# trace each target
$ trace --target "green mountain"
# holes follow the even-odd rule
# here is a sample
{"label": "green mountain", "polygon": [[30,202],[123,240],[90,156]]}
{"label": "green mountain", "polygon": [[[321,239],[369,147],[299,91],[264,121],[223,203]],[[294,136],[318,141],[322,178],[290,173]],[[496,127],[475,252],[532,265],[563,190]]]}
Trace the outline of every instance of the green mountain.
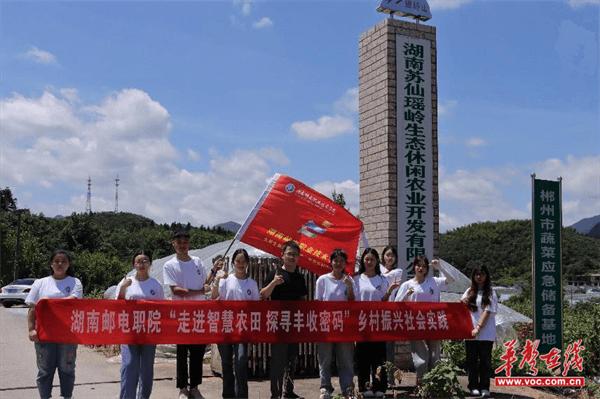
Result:
{"label": "green mountain", "polygon": [[[531,278],[531,220],[511,220],[509,221],[477,223],[458,228],[441,235],[440,240],[440,257],[454,265],[466,274],[470,275],[469,266],[471,262],[487,265],[495,283],[528,285]],[[562,246],[563,254],[563,276],[579,275],[594,272],[600,272],[600,241],[578,233],[573,228],[563,228],[562,232],[563,242]]]}
{"label": "green mountain", "polygon": [[157,224],[150,219],[136,214],[107,212],[87,214],[73,214],[67,217],[53,218],[32,214],[27,210],[18,210],[7,206],[0,210],[0,284],[5,284],[15,277],[43,277],[49,273],[49,256],[58,247],[70,251],[74,254],[73,267],[76,275],[82,280],[86,293],[103,291],[107,287],[118,282],[131,267],[131,257],[136,250],[143,250],[157,259],[173,253],[170,238],[172,229],[187,228],[190,232],[190,248],[201,248],[233,237],[233,233],[228,232],[219,227],[211,228],[177,224]]}

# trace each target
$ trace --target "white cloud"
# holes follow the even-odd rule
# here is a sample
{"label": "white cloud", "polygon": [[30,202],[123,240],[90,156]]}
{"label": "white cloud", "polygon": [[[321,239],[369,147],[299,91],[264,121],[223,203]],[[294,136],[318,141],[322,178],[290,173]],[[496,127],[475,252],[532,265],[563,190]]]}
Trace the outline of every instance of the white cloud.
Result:
{"label": "white cloud", "polygon": [[169,112],[145,92],[137,89],[124,89],[109,96],[97,104],[78,104],[46,91],[40,97],[32,98],[16,94],[0,100],[1,113],[0,130],[2,137],[11,136],[0,148],[0,181],[14,189],[21,206],[50,215],[84,211],[87,175],[92,177],[92,208],[96,211],[114,210],[114,176],[119,174],[121,180],[119,190],[119,206],[120,210],[143,214],[159,222],[188,221],[197,225],[210,225],[229,220],[242,221],[255,202],[273,173],[273,165],[286,165],[289,161],[280,149],[272,148],[235,150],[230,154],[211,152],[208,169],[204,171],[190,170],[181,167],[179,161],[195,156],[192,149],[178,151],[170,141],[171,122]]}
{"label": "white cloud", "polygon": [[[598,71],[598,51],[597,32],[586,29],[569,20],[561,21],[558,33],[555,48],[560,58],[561,64],[573,74],[582,74],[592,77],[596,75]],[[595,4],[600,4],[600,1]]]}
{"label": "white cloud", "polygon": [[569,155],[565,160],[557,159],[549,159],[535,165],[534,170],[537,178],[542,179],[555,180],[559,177],[562,177],[563,206],[563,225],[568,226],[584,218],[600,214],[600,156],[576,157]]}
{"label": "white cloud", "polygon": [[242,15],[247,16],[251,14],[253,1],[251,0],[234,0],[233,3],[235,7],[239,9],[242,14]]}
{"label": "white cloud", "polygon": [[334,108],[338,113],[347,114],[354,114],[358,113],[359,104],[358,93],[359,95],[358,87],[354,87],[347,90],[342,97],[334,102]]}
{"label": "white cloud", "polygon": [[23,58],[30,60],[36,63],[47,65],[57,65],[58,63],[55,55],[47,51],[39,49],[33,45],[29,50],[22,54]]}
{"label": "white cloud", "polygon": [[198,161],[201,159],[200,154],[199,154],[195,151],[191,149],[187,149],[187,155],[189,160],[192,161]]}
{"label": "white cloud", "polygon": [[352,133],[355,129],[353,120],[347,117],[337,115],[333,116],[322,116],[316,121],[310,121],[294,122],[291,127],[291,128],[299,138],[310,140],[319,140],[338,136],[343,134]]}
{"label": "white cloud", "polygon": [[432,10],[449,9],[455,9],[472,2],[474,0],[429,0],[428,2]]}
{"label": "white cloud", "polygon": [[440,180],[440,227],[441,231],[476,222],[515,219],[527,219],[531,217],[531,207],[530,198],[531,186],[530,173],[535,172],[537,178],[555,180],[559,177],[563,177],[563,225],[568,226],[584,218],[600,214],[600,156],[585,156],[581,157],[567,156],[566,159],[550,159],[531,165],[525,165],[518,167],[500,167],[493,170],[486,169],[476,170],[458,170],[448,175],[441,167]]}
{"label": "white cloud", "polygon": [[450,174],[445,174],[442,168],[439,181],[440,193],[440,228],[442,232],[459,226],[479,221],[490,221],[528,218],[528,213],[511,204],[506,195],[506,191],[518,176],[518,171],[511,168],[502,168],[493,170],[479,170],[475,171],[459,170]]}
{"label": "white cloud", "polygon": [[479,137],[471,137],[465,141],[465,145],[468,147],[473,148],[482,147],[487,145],[487,142],[483,139]]}
{"label": "white cloud", "polygon": [[307,140],[321,140],[356,132],[355,121],[357,117],[358,109],[358,88],[354,87],[349,89],[338,99],[333,103],[334,115],[324,115],[315,120],[301,121],[293,122],[290,129],[295,133],[297,137]]}
{"label": "white cloud", "polygon": [[569,0],[568,2],[571,7],[576,8],[577,8],[590,5],[591,6],[596,5],[600,5],[600,0]]}
{"label": "white cloud", "polygon": [[458,103],[456,100],[448,100],[446,101],[440,101],[438,104],[438,115],[440,116],[444,116],[451,115],[453,111],[456,107]]}
{"label": "white cloud", "polygon": [[351,180],[347,180],[339,182],[325,181],[317,183],[312,187],[316,190],[330,199],[334,190],[338,194],[343,194],[346,202],[346,206],[353,214],[357,215],[359,212],[359,184]]}
{"label": "white cloud", "polygon": [[261,29],[268,28],[273,26],[273,21],[268,17],[262,17],[261,19],[253,23],[253,27],[256,29]]}
{"label": "white cloud", "polygon": [[81,124],[68,100],[46,91],[37,99],[27,98],[15,92],[11,97],[0,99],[0,130],[3,140],[13,140],[39,136],[70,135],[81,129]]}

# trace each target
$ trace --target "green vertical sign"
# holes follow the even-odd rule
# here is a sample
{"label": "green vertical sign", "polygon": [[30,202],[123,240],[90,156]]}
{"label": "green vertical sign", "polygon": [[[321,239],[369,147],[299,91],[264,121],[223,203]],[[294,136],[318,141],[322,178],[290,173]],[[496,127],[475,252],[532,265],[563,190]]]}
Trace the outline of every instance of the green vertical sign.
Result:
{"label": "green vertical sign", "polygon": [[533,235],[533,273],[534,337],[540,341],[538,349],[540,353],[548,353],[552,348],[563,349],[562,285],[562,262],[561,233],[562,222],[561,193],[561,181],[537,180],[533,174],[532,222]]}

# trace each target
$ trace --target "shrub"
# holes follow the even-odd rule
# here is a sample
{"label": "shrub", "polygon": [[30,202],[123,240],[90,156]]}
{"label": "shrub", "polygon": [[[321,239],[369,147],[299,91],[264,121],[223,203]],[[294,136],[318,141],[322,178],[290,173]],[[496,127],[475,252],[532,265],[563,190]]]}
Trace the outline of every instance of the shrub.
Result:
{"label": "shrub", "polygon": [[418,390],[418,396],[422,398],[433,398],[437,397],[450,398],[457,398],[464,399],[464,392],[458,378],[460,371],[458,367],[446,360],[439,361],[435,367],[425,374],[422,380],[422,384]]}

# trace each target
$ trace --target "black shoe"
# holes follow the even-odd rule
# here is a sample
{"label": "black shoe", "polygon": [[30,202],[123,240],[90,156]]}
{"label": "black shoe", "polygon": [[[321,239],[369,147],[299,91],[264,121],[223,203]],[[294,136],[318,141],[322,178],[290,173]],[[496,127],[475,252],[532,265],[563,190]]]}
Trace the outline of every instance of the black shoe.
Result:
{"label": "black shoe", "polygon": [[304,398],[300,396],[293,392],[289,393],[284,393],[283,398],[288,399],[304,399]]}

